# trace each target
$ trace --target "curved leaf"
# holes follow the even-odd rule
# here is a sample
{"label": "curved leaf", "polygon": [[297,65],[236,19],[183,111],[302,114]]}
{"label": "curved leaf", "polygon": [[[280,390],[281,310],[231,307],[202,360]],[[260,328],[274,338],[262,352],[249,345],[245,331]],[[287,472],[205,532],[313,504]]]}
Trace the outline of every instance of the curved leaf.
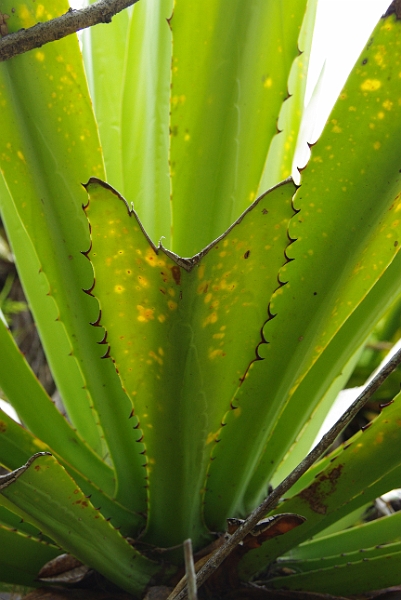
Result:
{"label": "curved leaf", "polygon": [[[0,143],[0,164],[9,192],[0,196],[2,217],[14,252],[23,286],[33,312],[53,375],[70,419],[82,437],[101,457],[113,461],[116,477],[116,498],[139,512],[146,510],[146,495],[137,482],[143,470],[135,446],[136,437],[129,422],[130,404],[111,365],[101,360],[102,350],[96,343],[100,341],[99,332],[88,324],[97,319],[98,307],[96,301],[81,291],[91,285],[91,268],[81,253],[90,246],[86,220],[80,206],[86,199],[81,183],[91,175],[104,173],[98,137],[76,37],[69,37],[3,63],[0,68],[0,100],[2,104],[3,128]],[[63,0],[47,1],[34,5],[6,0],[1,9],[9,14],[8,27],[12,31],[67,11],[69,5]]]}
{"label": "curved leaf", "polygon": [[38,539],[16,531],[0,524],[0,546],[1,550],[0,573],[0,581],[4,582],[33,587],[37,587],[37,578],[39,571],[44,564],[50,560],[61,554],[62,551],[57,547]]}
{"label": "curved leaf", "polygon": [[[144,527],[145,521],[144,516],[130,511],[112,498],[112,492],[107,492],[91,480],[96,473],[96,470],[92,471],[89,463],[89,468],[80,471],[73,467],[62,457],[55,455],[57,459],[86,494],[91,497],[91,502],[102,508],[102,514],[110,520],[114,526],[119,528],[123,534],[133,536]],[[51,451],[52,449],[15,422],[6,414],[0,411],[0,463],[10,470],[16,469],[39,451]],[[7,513],[6,524],[10,523]],[[2,520],[1,511],[0,520]]]}
{"label": "curved leaf", "polygon": [[136,551],[104,517],[79,488],[73,480],[51,455],[41,453],[31,458],[24,466],[9,474],[0,477],[0,492],[13,506],[14,511],[40,529],[66,551],[72,554],[85,564],[97,570],[109,579],[127,591],[136,594],[142,593],[148,584],[149,580],[160,568],[157,564],[146,558]]}
{"label": "curved leaf", "polygon": [[399,585],[399,574],[401,563],[401,543],[396,543],[330,558],[326,559],[317,559],[299,564],[298,568],[307,567],[304,572],[287,576],[275,577],[268,582],[269,587],[275,589],[287,589],[306,590],[310,592],[337,594],[359,594],[376,589],[383,589],[393,586]]}
{"label": "curved leaf", "polygon": [[260,549],[254,551],[244,558],[241,568],[243,576],[249,577],[250,573],[255,573],[265,565],[297,544],[311,537],[352,511],[391,489],[399,476],[401,459],[393,450],[400,442],[400,407],[401,395],[399,394],[392,405],[384,408],[379,416],[365,430],[358,433],[344,446],[325,459],[326,467],[318,473],[310,485],[286,501],[274,510],[273,514],[285,511],[294,512],[305,516],[307,520],[303,527],[285,536],[279,542],[274,540]]}

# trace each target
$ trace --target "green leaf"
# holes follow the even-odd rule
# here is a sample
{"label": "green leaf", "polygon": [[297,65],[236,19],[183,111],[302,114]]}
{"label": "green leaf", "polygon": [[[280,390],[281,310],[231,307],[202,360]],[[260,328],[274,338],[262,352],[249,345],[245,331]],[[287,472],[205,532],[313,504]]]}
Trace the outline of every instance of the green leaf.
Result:
{"label": "green leaf", "polygon": [[112,357],[124,387],[132,402],[136,419],[133,425],[139,429],[138,435],[146,450],[150,508],[146,539],[165,546],[179,543],[189,535],[197,546],[205,533],[202,514],[202,495],[214,439],[220,428],[221,417],[230,405],[231,396],[243,379],[255,354],[268,300],[277,285],[276,274],[284,259],[287,225],[292,213],[291,198],[295,189],[292,181],[288,181],[261,197],[223,236],[192,259],[182,259],[162,248],[156,248],[145,234],[136,214],[110,186],[92,178],[87,187],[90,201],[86,210],[91,227],[92,246],[88,256],[94,265],[95,285],[92,291],[99,300],[101,310],[100,325],[104,326],[109,349],[106,354]]}
{"label": "green leaf", "polygon": [[[243,575],[253,573],[278,556],[284,553],[297,544],[306,540],[352,511],[393,488],[400,471],[400,456],[392,450],[400,443],[400,405],[401,395],[398,395],[392,405],[383,409],[381,413],[368,428],[360,432],[338,450],[324,460],[325,468],[318,473],[311,484],[296,495],[284,502],[285,511],[294,512],[306,517],[307,521],[299,531],[290,532],[280,540],[274,540],[251,552],[242,561],[241,568]],[[283,512],[283,503],[272,512]]]}
{"label": "green leaf", "polygon": [[[116,473],[116,496],[119,501],[139,512],[146,510],[146,497],[143,487],[137,483],[143,470],[140,459],[134,450],[136,437],[129,423],[130,404],[111,365],[100,360],[102,349],[96,343],[100,341],[99,332],[88,324],[96,320],[98,311],[97,302],[81,291],[91,285],[91,268],[80,252],[90,246],[87,225],[81,207],[86,198],[80,182],[86,181],[91,174],[103,174],[102,157],[76,36],[70,37],[3,63],[0,70],[0,98],[4,123],[0,145],[0,164],[9,192],[0,195],[2,215],[17,262],[22,282],[36,321],[51,369],[69,417],[81,436],[103,458],[111,459]],[[1,9],[9,14],[8,25],[11,31],[28,26],[37,20],[66,12],[68,5],[64,0],[48,1],[27,7],[25,3],[5,2]]]}
{"label": "green leaf", "polygon": [[132,12],[123,11],[114,17],[105,34],[102,28],[92,28],[90,33],[91,53],[89,76],[105,161],[107,181],[133,202],[151,238],[157,240],[163,236],[165,245],[170,246],[170,185],[168,159],[169,151],[169,109],[171,54],[171,33],[168,22],[172,12],[173,0],[148,0],[135,5]]}
{"label": "green leaf", "polygon": [[[7,468],[16,468],[38,451],[46,451],[50,448],[76,469],[84,473],[90,473],[93,481],[103,488],[106,493],[113,494],[115,486],[113,470],[96,455],[85,443],[58,410],[37,379],[16,344],[10,332],[0,318],[0,345],[2,353],[2,359],[0,365],[0,386],[24,423],[37,438],[31,437],[28,445],[17,437],[16,448],[12,451],[14,464],[7,464]],[[2,434],[13,432],[17,432],[21,427],[5,415],[3,419]]]}
{"label": "green leaf", "polygon": [[14,511],[37,527],[52,539],[67,552],[72,554],[86,565],[98,570],[109,579],[127,591],[138,595],[143,592],[150,579],[160,568],[157,564],[144,557],[131,546],[94,506],[54,457],[44,453],[33,456],[22,468],[0,478],[0,493],[13,504]]}
{"label": "green leaf", "polygon": [[0,581],[33,587],[37,587],[37,576],[42,566],[62,553],[60,549],[46,542],[6,527],[0,524],[0,544],[1,550],[0,573]]}
{"label": "green leaf", "polygon": [[298,569],[307,568],[304,572],[287,576],[275,577],[269,581],[269,587],[275,589],[293,589],[332,594],[358,594],[376,589],[388,588],[399,584],[399,572],[401,564],[401,543],[396,543],[325,559],[315,559],[292,565]]}
{"label": "green leaf", "polygon": [[[239,420],[233,412],[227,414],[210,480],[214,479],[206,498],[206,512],[210,501],[215,503],[207,518],[212,528],[220,528],[227,513],[247,513],[266,493],[267,485],[273,474],[275,457],[270,452],[270,444],[278,420],[296,391],[323,351],[383,274],[400,248],[401,222],[399,217],[401,182],[399,159],[393,148],[401,133],[401,106],[394,99],[399,92],[400,51],[400,23],[391,17],[380,22],[352,72],[319,142],[313,149],[311,160],[303,174],[302,183],[294,199],[294,206],[299,212],[291,219],[288,236],[294,241],[285,253],[291,260],[280,270],[279,279],[283,284],[274,295],[269,306],[269,313],[276,316],[266,323],[258,353],[263,360],[256,361],[232,403],[243,411]],[[248,489],[243,497],[245,477]]]}
{"label": "green leaf", "polygon": [[342,531],[312,540],[294,548],[290,551],[288,560],[304,560],[358,551],[362,548],[370,548],[377,545],[386,544],[397,541],[401,541],[401,531],[399,527],[401,520],[401,513],[398,512],[369,522],[358,525]]}
{"label": "green leaf", "polygon": [[185,2],[176,1],[171,22],[173,41],[171,111],[171,151],[170,156],[172,191],[173,250],[182,256],[192,256],[220,235],[256,198],[270,143],[276,132],[276,122],[279,109],[287,94],[287,82],[292,62],[298,54],[297,41],[305,10],[306,0],[286,0],[282,2],[259,0],[244,2],[240,0],[215,0],[202,4],[196,4],[188,10]]}
{"label": "green leaf", "polygon": [[[85,243],[85,231],[77,218],[80,192],[79,184],[89,172],[103,173],[96,130],[91,110],[76,39],[71,37],[1,64],[0,74],[0,95],[3,108],[4,128],[1,143],[1,168],[11,197],[2,199],[6,229],[12,246],[22,226],[34,246],[34,253],[39,261],[39,268],[44,271],[46,291],[51,297],[51,302],[47,302],[47,321],[52,314],[58,322],[42,331],[43,318],[36,306],[38,292],[30,287],[28,275],[24,283],[28,298],[36,318],[55,378],[72,420],[80,432],[97,451],[101,453],[100,435],[95,419],[91,417],[90,401],[75,358],[67,358],[73,353],[72,322],[84,331],[88,329],[88,304],[75,298],[80,294],[77,282],[83,282],[85,262],[77,254]],[[12,2],[5,2],[1,9],[11,15],[7,25],[11,31],[32,25],[40,18],[45,20],[67,11],[68,3],[64,0],[57,0],[28,7],[21,1],[16,8]],[[11,227],[6,212],[15,210],[21,223],[20,228]],[[60,359],[55,351],[49,352],[49,345],[59,347]],[[57,219],[57,211],[62,211],[63,219]],[[80,109],[78,119],[76,107],[79,102]],[[66,369],[65,362],[74,363]],[[63,293],[68,288],[68,300]]]}
{"label": "green leaf", "polygon": [[[288,451],[284,459],[275,472],[272,481],[273,487],[281,482],[309,451],[327,414],[329,408],[339,392],[347,382],[350,373],[367,339],[367,334],[400,295],[401,285],[401,255],[399,252],[381,277],[331,341],[303,380],[280,417],[274,434],[270,440],[269,447],[276,463],[284,451]],[[289,450],[285,444],[287,438],[295,441]],[[326,394],[321,393],[326,388]]]}
{"label": "green leaf", "polygon": [[[114,526],[119,528],[123,534],[133,536],[144,526],[144,517],[129,510],[113,499],[111,491],[106,492],[103,487],[99,487],[99,482],[93,483],[88,477],[95,480],[96,471],[100,469],[96,463],[83,463],[86,469],[79,470],[69,464],[65,457],[68,452],[61,456],[56,454],[57,459],[66,469],[86,494],[90,496],[94,505],[102,507],[102,513],[110,520]],[[52,451],[52,449],[31,434],[2,411],[0,411],[0,463],[10,470],[16,469],[39,451]],[[64,439],[65,444],[71,443],[71,439]],[[109,469],[104,463],[100,463],[105,469]],[[75,443],[79,446],[80,440]],[[63,435],[59,435],[62,440]],[[10,522],[6,520],[6,525]]]}

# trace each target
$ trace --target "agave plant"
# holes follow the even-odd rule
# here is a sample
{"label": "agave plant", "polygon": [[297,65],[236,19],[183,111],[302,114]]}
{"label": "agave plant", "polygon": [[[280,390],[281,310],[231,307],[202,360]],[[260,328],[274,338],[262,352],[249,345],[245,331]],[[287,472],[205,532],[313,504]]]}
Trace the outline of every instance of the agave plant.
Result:
{"label": "agave plant", "polygon": [[[401,134],[400,24],[392,7],[378,24],[349,77],[297,186],[290,176],[301,121],[316,2],[303,0],[216,0],[192,4],[169,0],[144,0],[83,37],[85,69],[75,35],[3,62],[0,71],[0,103],[2,112],[0,201],[2,217],[21,278],[67,417],[59,412],[19,351],[6,324],[0,321],[0,387],[23,425],[0,413],[0,461],[7,472],[0,479],[0,578],[6,591],[15,585],[31,588],[53,583],[74,583],[94,571],[136,598],[143,598],[150,586],[164,586],[167,595],[183,575],[183,541],[191,538],[198,568],[264,498],[305,456],[338,392],[345,386],[375,325],[400,299],[401,165],[397,150]],[[208,586],[211,596],[224,596],[264,571],[267,588],[350,594],[400,584],[401,544],[398,513],[365,524],[360,518],[367,504],[400,484],[400,401],[396,399],[368,427],[308,470],[222,566]],[[66,0],[2,0],[1,10],[10,33],[67,12]],[[171,597],[186,593],[178,586]]]}

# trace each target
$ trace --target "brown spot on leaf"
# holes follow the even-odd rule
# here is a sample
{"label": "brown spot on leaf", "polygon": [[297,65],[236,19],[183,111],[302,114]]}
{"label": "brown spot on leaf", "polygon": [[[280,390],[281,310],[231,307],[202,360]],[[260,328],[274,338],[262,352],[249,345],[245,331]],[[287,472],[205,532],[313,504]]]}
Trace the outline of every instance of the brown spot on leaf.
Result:
{"label": "brown spot on leaf", "polygon": [[334,491],[336,487],[338,478],[339,478],[344,465],[340,464],[332,469],[328,474],[323,474],[318,477],[315,482],[299,494],[300,497],[309,504],[311,510],[319,514],[326,514],[327,510],[327,506],[326,501]]}
{"label": "brown spot on leaf", "polygon": [[5,422],[4,421],[0,421],[0,433],[2,433],[6,432],[7,428],[7,426]]}
{"label": "brown spot on leaf", "polygon": [[172,267],[171,270],[174,280],[177,285],[180,285],[181,275],[181,271],[179,266],[177,265],[176,265]]}

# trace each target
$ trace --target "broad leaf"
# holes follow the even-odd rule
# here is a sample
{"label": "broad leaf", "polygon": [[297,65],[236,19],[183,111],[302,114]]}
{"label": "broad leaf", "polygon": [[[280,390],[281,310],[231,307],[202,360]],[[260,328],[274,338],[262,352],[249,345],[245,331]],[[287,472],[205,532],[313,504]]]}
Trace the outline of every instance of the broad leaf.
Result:
{"label": "broad leaf", "polygon": [[202,498],[211,449],[223,415],[237,386],[246,376],[247,370],[254,357],[269,298],[277,286],[276,274],[284,260],[288,222],[292,214],[291,199],[295,188],[290,180],[263,196],[218,240],[192,259],[182,259],[161,248],[156,248],[144,232],[137,216],[110,187],[95,179],[88,183],[89,203],[86,210],[91,226],[92,245],[88,255],[94,266],[95,282],[92,292],[99,300],[101,312],[98,323],[106,329],[105,341],[111,348],[104,354],[112,357],[125,390],[131,399],[135,416],[132,425],[141,430],[137,434],[146,449],[150,508],[147,539],[166,545],[175,545],[190,535],[196,545],[206,532],[202,516]]}
{"label": "broad leaf", "polygon": [[206,501],[207,522],[212,529],[220,529],[227,513],[244,514],[264,496],[277,459],[270,449],[278,420],[300,385],[330,342],[383,274],[399,250],[401,237],[400,202],[401,180],[399,159],[393,148],[401,133],[401,105],[394,101],[399,91],[400,51],[400,22],[391,17],[380,22],[352,72],[321,138],[313,150],[311,159],[302,177],[302,183],[294,199],[294,206],[299,211],[290,222],[289,235],[293,242],[285,252],[291,260],[280,271],[278,280],[284,283],[276,292],[269,306],[270,315],[275,315],[264,326],[258,353],[263,360],[255,361],[244,384],[239,388],[232,405],[241,409],[241,419],[231,410],[224,419],[225,425],[214,453],[216,459],[211,468]]}

